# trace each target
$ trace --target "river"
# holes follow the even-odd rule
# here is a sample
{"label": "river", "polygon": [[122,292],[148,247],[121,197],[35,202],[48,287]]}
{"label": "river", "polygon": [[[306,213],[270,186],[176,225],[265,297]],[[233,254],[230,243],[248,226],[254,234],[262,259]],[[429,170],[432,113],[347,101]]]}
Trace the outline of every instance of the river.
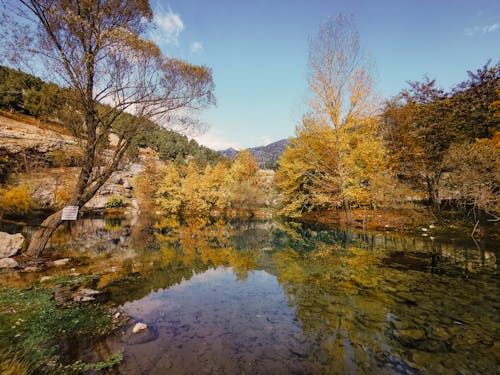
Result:
{"label": "river", "polygon": [[[183,218],[170,217],[152,221],[86,219],[61,229],[51,242],[52,250],[59,255],[83,259],[80,266],[58,272],[99,275],[94,286],[101,291],[100,302],[129,319],[118,331],[106,337],[68,339],[62,347],[65,360],[100,361],[119,351],[123,351],[123,361],[111,373],[136,374],[310,374],[495,374],[500,373],[500,284],[497,268],[499,255],[498,243],[436,234],[429,227],[420,235],[409,236],[392,233],[374,233],[316,226],[284,221],[227,221],[197,217]],[[15,277],[0,275],[1,284],[35,282],[41,274],[19,274]],[[139,333],[131,333],[136,322],[146,323],[149,328]]]}

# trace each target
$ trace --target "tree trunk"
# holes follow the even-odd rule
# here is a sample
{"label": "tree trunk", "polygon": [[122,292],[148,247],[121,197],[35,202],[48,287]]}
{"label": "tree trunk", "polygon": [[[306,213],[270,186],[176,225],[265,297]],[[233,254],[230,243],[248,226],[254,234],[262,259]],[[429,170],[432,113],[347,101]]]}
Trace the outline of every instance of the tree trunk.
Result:
{"label": "tree trunk", "polygon": [[348,199],[345,196],[343,200],[344,209],[346,216],[346,223],[348,226],[351,222],[351,215],[349,203]]}
{"label": "tree trunk", "polygon": [[28,248],[25,254],[32,257],[39,257],[44,249],[48,241],[52,235],[55,230],[62,224],[61,220],[62,210],[59,211],[51,215],[44,220],[40,226],[35,232],[32,237]]}

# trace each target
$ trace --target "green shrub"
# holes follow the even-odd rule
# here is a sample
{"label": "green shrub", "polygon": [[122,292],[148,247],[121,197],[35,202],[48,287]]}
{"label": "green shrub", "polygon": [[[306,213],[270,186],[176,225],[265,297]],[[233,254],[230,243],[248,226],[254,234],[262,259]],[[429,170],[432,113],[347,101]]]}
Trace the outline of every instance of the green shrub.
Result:
{"label": "green shrub", "polygon": [[119,208],[124,207],[124,201],[122,196],[118,195],[112,195],[108,200],[106,204],[106,208]]}

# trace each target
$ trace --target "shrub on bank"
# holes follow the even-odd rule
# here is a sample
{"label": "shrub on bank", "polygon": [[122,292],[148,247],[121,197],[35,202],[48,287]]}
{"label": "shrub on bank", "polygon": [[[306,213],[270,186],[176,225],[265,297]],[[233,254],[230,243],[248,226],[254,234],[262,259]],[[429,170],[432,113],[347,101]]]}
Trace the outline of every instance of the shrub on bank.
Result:
{"label": "shrub on bank", "polygon": [[31,197],[31,193],[30,188],[26,185],[20,185],[8,188],[0,190],[0,205],[2,213],[6,213],[10,215],[25,215],[32,208],[33,204]]}

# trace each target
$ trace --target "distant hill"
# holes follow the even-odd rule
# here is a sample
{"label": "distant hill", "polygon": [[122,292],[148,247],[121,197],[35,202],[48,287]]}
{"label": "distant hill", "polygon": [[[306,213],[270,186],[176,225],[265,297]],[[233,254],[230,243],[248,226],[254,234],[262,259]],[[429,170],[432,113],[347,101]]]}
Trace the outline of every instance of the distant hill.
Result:
{"label": "distant hill", "polygon": [[[286,147],[288,143],[288,139],[283,139],[272,143],[265,146],[261,146],[248,149],[252,155],[256,160],[260,168],[274,168]],[[234,159],[239,151],[233,148],[229,148],[220,152],[225,156]]]}
{"label": "distant hill", "polygon": [[239,151],[233,148],[230,148],[226,149],[219,152],[225,157],[229,157],[232,161],[235,158]]}

